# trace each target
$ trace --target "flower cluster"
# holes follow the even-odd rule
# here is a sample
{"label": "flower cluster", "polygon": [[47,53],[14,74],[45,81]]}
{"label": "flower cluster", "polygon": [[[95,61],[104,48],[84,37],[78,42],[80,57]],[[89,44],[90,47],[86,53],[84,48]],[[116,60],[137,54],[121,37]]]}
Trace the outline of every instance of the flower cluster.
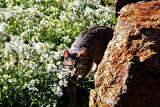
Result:
{"label": "flower cluster", "polygon": [[99,0],[35,0],[4,0],[0,2],[0,88],[0,106],[4,106],[6,103],[10,106],[20,106],[24,107],[33,106],[55,106],[56,104],[57,98],[63,95],[62,90],[63,87],[67,86],[67,82],[68,74],[62,67],[62,50],[69,47],[75,38],[77,36],[83,31],[93,26],[98,25],[107,25],[113,27],[115,23],[114,12],[110,7],[106,7],[101,5]]}
{"label": "flower cluster", "polygon": [[[26,95],[30,98],[26,99],[29,102],[20,102],[22,101],[19,102],[22,107],[23,103],[26,104],[34,104],[33,100],[37,100],[39,105],[43,105],[45,106],[49,104],[56,104],[55,102],[58,97],[62,96],[62,87],[68,86],[67,85],[67,79],[68,73],[61,69],[60,68],[62,64],[61,63],[60,59],[61,57],[60,52],[53,51],[52,46],[47,43],[35,42],[31,42],[30,44],[26,44],[22,38],[18,37],[12,36],[9,42],[5,42],[1,51],[0,57],[1,61],[0,66],[0,86],[1,84],[2,88],[0,91],[2,98],[0,96],[0,100],[3,106],[4,101],[8,100],[9,99],[13,99],[16,97],[25,99]],[[18,99],[15,99],[13,103],[11,106],[18,104],[17,102],[14,102]],[[27,105],[25,106],[29,106],[31,105]]]}

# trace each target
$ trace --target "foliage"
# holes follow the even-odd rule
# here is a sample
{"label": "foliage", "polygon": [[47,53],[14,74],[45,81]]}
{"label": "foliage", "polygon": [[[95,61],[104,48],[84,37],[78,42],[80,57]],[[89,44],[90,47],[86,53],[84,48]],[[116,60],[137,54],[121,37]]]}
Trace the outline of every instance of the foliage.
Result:
{"label": "foliage", "polygon": [[104,0],[104,3],[107,5],[114,5],[116,1],[117,0]]}
{"label": "foliage", "polygon": [[1,54],[0,59],[1,57],[0,70],[0,86],[2,87],[0,91],[0,102],[3,107],[6,103],[9,106],[22,106],[22,107],[26,106],[26,107],[34,105],[44,106],[51,105],[55,105],[56,103],[56,99],[63,94],[61,88],[65,86],[67,86],[67,82],[66,77],[68,73],[60,71],[57,67],[60,66],[61,62],[57,60],[60,57],[58,52],[52,51],[52,47],[46,43],[34,42],[27,44],[20,38],[18,37],[12,37],[10,41],[5,43],[2,49],[1,50]]}
{"label": "foliage", "polygon": [[61,69],[62,63],[62,50],[69,47],[73,41],[75,37],[79,35],[79,33],[89,28],[98,24],[103,25],[105,24],[111,27],[113,27],[115,23],[114,12],[108,7],[102,6],[98,0],[33,0],[2,0],[0,3],[0,68],[0,106],[4,106],[8,105],[8,107],[13,106],[19,106],[23,107],[34,106],[55,106],[56,104],[57,98],[63,95],[62,88],[67,85],[67,80],[68,74],[65,70]]}

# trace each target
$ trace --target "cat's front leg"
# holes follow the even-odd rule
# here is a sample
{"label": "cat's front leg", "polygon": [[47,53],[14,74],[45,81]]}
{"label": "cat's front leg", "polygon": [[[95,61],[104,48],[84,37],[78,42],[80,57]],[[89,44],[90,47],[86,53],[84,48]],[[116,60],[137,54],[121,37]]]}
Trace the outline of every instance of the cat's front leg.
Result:
{"label": "cat's front leg", "polygon": [[91,68],[91,72],[92,71],[96,72],[98,67],[98,66],[94,61]]}

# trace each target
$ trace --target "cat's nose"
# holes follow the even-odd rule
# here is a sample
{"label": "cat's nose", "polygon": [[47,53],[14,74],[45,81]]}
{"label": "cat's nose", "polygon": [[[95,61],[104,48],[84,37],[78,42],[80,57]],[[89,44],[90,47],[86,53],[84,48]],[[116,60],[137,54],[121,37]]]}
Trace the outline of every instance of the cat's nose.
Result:
{"label": "cat's nose", "polygon": [[72,71],[73,69],[73,67],[72,66],[67,67],[70,68],[68,69]]}
{"label": "cat's nose", "polygon": [[72,78],[75,74],[75,70],[73,69],[74,70],[70,70],[70,75]]}
{"label": "cat's nose", "polygon": [[73,66],[67,65],[65,65],[65,67],[70,74],[73,70]]}

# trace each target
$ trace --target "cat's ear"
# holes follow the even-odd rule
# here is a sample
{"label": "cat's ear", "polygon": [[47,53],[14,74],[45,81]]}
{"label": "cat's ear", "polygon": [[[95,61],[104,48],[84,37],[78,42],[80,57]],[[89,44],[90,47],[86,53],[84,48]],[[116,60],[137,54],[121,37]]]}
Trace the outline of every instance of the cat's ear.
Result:
{"label": "cat's ear", "polygon": [[88,50],[86,49],[82,49],[84,50],[81,50],[80,56],[84,56],[83,57],[88,55]]}
{"label": "cat's ear", "polygon": [[68,58],[70,56],[70,52],[67,50],[65,50],[64,53],[64,58]]}

